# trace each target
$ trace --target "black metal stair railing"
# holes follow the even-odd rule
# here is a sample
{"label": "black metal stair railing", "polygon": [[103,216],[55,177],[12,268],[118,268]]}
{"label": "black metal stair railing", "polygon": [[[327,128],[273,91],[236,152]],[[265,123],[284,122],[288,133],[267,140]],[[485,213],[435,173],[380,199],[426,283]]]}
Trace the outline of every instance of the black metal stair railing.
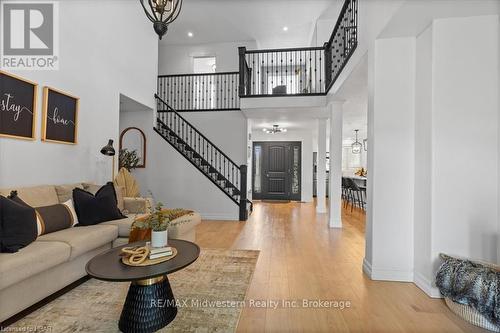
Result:
{"label": "black metal stair railing", "polygon": [[219,73],[191,74],[162,75],[158,76],[157,89],[158,96],[178,112],[193,111],[221,111],[240,110],[240,101],[238,92],[239,76],[239,72],[223,72]]}
{"label": "black metal stair railing", "polygon": [[236,204],[239,206],[239,214],[240,220],[246,220],[248,216],[248,211],[253,209],[252,203],[247,199],[247,165],[241,165],[239,166],[220,149],[175,110],[171,107],[159,96],[155,95],[157,102],[157,122],[154,130],[168,142],[190,162],[206,176]]}

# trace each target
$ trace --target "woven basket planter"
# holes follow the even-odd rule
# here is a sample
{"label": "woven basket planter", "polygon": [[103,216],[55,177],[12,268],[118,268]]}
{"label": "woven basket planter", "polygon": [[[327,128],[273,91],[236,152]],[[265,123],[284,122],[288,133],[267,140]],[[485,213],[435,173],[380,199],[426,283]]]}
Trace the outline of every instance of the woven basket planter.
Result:
{"label": "woven basket planter", "polygon": [[500,332],[500,328],[494,324],[486,318],[473,308],[469,306],[454,302],[454,301],[446,297],[445,298],[445,302],[451,311],[466,321],[476,326],[495,332]]}

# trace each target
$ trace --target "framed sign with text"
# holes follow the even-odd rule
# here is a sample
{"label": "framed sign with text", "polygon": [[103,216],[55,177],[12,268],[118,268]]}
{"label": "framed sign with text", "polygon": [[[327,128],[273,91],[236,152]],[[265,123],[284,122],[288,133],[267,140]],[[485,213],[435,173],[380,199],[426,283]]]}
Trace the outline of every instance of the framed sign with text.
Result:
{"label": "framed sign with text", "polygon": [[49,87],[44,87],[43,94],[43,112],[42,135],[42,141],[70,144],[77,144],[78,113],[79,105],[79,98]]}
{"label": "framed sign with text", "polygon": [[6,72],[0,70],[0,136],[33,140],[35,137],[35,124],[37,95],[37,84]]}

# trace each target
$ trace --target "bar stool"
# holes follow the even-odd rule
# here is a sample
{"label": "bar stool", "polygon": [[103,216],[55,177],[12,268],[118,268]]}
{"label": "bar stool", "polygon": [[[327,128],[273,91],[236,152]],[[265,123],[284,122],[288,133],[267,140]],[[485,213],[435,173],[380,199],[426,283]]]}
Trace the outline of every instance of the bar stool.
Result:
{"label": "bar stool", "polygon": [[360,208],[364,210],[364,206],[365,204],[363,196],[363,190],[358,186],[354,180],[350,178],[346,178],[346,183],[348,187],[348,193],[349,201],[351,204],[351,212],[352,212],[355,205]]}

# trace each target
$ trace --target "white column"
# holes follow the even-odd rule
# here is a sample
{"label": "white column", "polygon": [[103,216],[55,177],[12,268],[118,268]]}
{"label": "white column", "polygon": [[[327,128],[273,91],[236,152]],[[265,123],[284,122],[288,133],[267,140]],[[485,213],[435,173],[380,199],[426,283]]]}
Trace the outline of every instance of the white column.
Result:
{"label": "white column", "polygon": [[327,119],[318,119],[317,125],[318,127],[318,142],[317,165],[316,175],[317,183],[317,196],[316,213],[327,213],[326,206],[326,143],[327,137],[326,135]]}
{"label": "white column", "polygon": [[330,161],[329,180],[329,206],[330,210],[329,223],[330,228],[342,228],[341,211],[341,190],[342,168],[342,141],[343,105],[344,101],[335,101],[329,104],[330,118],[330,142],[329,157]]}

